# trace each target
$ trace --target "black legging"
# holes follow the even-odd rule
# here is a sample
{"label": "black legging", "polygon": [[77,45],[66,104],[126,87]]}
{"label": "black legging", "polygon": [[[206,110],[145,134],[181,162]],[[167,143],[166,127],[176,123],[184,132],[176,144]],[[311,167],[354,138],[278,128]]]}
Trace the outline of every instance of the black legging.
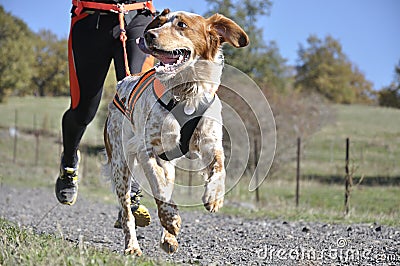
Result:
{"label": "black legging", "polygon": [[[64,154],[62,160],[64,166],[72,167],[76,165],[77,161],[77,152],[79,144],[87,126],[93,119],[97,111],[101,98],[104,82],[112,59],[114,59],[114,64],[118,81],[126,77],[122,44],[119,38],[119,26],[118,15],[113,13],[105,14],[98,12],[92,14],[84,13],[77,16],[73,13],[69,40],[70,88],[71,86],[71,107],[64,113],[62,121],[62,129]],[[128,60],[131,73],[136,73],[141,72],[146,55],[140,51],[136,44],[136,38],[141,37],[146,26],[152,19],[151,14],[147,11],[132,11],[135,15],[126,27]],[[77,82],[73,83],[74,77]],[[127,17],[133,13],[129,13]]]}

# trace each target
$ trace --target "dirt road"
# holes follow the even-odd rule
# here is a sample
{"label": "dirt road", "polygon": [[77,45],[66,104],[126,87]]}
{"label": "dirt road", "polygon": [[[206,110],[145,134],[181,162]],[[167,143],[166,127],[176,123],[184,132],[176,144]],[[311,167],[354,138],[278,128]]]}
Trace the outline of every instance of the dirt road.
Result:
{"label": "dirt road", "polygon": [[[158,243],[161,231],[155,211],[152,211],[153,222],[150,226],[138,229],[139,241],[144,255],[161,260],[186,264],[219,265],[231,264],[240,265],[354,265],[400,265],[400,228],[389,227],[376,224],[361,224],[343,225],[303,222],[289,222],[281,220],[263,219],[253,219],[201,212],[182,212],[183,227],[178,239],[180,246],[177,254],[167,255],[161,250]],[[81,194],[73,207],[58,205],[53,192],[42,189],[25,190],[8,187],[3,185],[0,189],[0,217],[7,219],[21,225],[33,227],[37,232],[61,235],[73,241],[81,239],[88,244],[122,252],[123,248],[123,235],[121,230],[114,229],[113,225],[117,210],[116,205],[106,205],[90,201]]]}

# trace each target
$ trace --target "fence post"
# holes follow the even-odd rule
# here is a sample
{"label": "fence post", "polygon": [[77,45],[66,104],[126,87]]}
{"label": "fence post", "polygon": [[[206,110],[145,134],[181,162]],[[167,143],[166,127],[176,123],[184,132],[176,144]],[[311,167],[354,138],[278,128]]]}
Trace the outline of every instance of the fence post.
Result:
{"label": "fence post", "polygon": [[350,161],[349,155],[350,143],[350,139],[348,138],[346,138],[346,151],[345,170],[345,202],[344,200],[345,208],[345,215],[348,215],[349,211],[350,199],[351,190],[353,182],[352,179],[352,174],[350,174],[349,167],[349,159]]}
{"label": "fence post", "polygon": [[33,119],[34,119],[33,123],[33,127],[34,135],[36,140],[35,155],[35,162],[34,162],[36,166],[38,165],[39,157],[39,130],[37,128],[36,114],[35,113]]}
{"label": "fence post", "polygon": [[13,163],[16,163],[17,149],[17,142],[18,128],[17,123],[18,125],[18,111],[16,108],[15,112],[15,116],[14,131],[14,139],[13,156]]}
{"label": "fence post", "polygon": [[297,139],[297,160],[296,177],[296,207],[298,207],[299,203],[299,196],[300,178],[300,161],[301,143],[301,139],[299,136]]}
{"label": "fence post", "polygon": [[259,193],[259,189],[258,182],[259,184],[258,172],[256,171],[258,160],[259,162],[258,145],[257,138],[254,138],[254,169],[255,179],[257,186],[255,191],[256,197],[256,202],[259,203],[260,199]]}

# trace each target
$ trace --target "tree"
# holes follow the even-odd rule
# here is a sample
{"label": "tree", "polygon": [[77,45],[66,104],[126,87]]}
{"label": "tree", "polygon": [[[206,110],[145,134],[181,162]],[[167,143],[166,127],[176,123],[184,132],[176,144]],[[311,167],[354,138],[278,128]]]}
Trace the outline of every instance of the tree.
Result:
{"label": "tree", "polygon": [[343,53],[341,43],[328,35],[323,42],[312,34],[307,40],[309,47],[305,48],[301,45],[298,52],[299,58],[299,62],[296,68],[297,72],[295,79],[295,88],[302,92],[316,92],[322,95],[330,101],[338,103],[362,103],[371,101],[372,87],[371,82],[367,81],[362,73],[348,60],[347,56]]}
{"label": "tree", "polygon": [[395,66],[395,77],[393,82],[387,87],[385,87],[378,92],[378,97],[379,105],[389,107],[400,108],[400,60],[397,66]]}
{"label": "tree", "polygon": [[33,58],[33,49],[31,40],[34,35],[23,21],[13,16],[9,13],[5,12],[4,8],[0,5],[0,86],[0,102],[2,102],[14,91],[16,92],[25,90],[29,85],[31,74],[31,66]]}
{"label": "tree", "polygon": [[244,48],[236,49],[229,46],[224,47],[224,52],[226,63],[231,65],[239,69],[248,75],[259,84],[264,84],[277,90],[282,91],[286,89],[288,81],[288,68],[286,65],[286,60],[280,55],[279,50],[275,42],[266,42],[263,37],[263,33],[262,28],[258,27],[257,22],[260,16],[265,16],[269,15],[272,4],[270,0],[246,0],[242,1],[228,0],[206,0],[209,4],[210,8],[206,15],[207,16],[217,12],[231,18],[243,28],[250,38],[250,45]]}
{"label": "tree", "polygon": [[44,96],[54,96],[67,95],[69,94],[68,77],[68,63],[67,44],[67,40],[63,39],[59,40],[55,34],[47,30],[41,30],[38,34],[34,47],[34,57],[35,55],[33,66],[34,73],[31,80],[33,90],[35,95]]}

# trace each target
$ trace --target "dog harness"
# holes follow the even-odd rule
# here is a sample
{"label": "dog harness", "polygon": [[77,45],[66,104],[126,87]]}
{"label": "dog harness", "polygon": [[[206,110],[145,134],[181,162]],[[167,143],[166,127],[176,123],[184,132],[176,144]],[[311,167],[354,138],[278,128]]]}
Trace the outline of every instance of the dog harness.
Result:
{"label": "dog harness", "polygon": [[153,92],[159,104],[171,113],[178,122],[181,128],[180,131],[180,139],[179,144],[173,149],[157,156],[164,160],[169,161],[186,155],[189,150],[189,146],[190,140],[200,120],[206,111],[215,100],[215,95],[212,95],[212,99],[208,100],[205,96],[193,113],[189,114],[185,113],[185,101],[179,101],[173,98],[167,101],[165,92],[166,92],[165,88],[157,78],[155,78],[155,69],[153,68],[141,76],[132,89],[127,99],[120,99],[117,93],[113,99],[113,103],[131,122],[133,119],[133,112],[136,102],[145,90],[151,86],[153,88]]}

